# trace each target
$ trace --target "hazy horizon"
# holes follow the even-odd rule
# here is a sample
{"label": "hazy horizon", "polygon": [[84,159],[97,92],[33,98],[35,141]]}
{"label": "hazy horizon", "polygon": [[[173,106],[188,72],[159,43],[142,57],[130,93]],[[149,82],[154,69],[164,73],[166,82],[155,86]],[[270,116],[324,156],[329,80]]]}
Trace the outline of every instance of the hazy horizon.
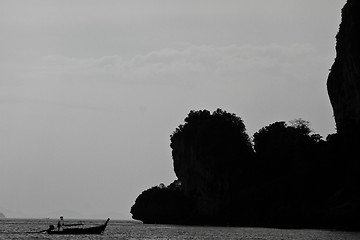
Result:
{"label": "hazy horizon", "polygon": [[310,121],[312,129],[323,136],[335,132],[335,125],[326,87],[327,76],[335,57],[335,39],[341,19],[341,10],[346,1],[328,0],[309,1],[279,0],[228,0],[168,1],[162,0],[140,1],[126,0],[84,1],[5,0],[0,2],[0,115],[0,211],[11,217],[35,217],[66,210],[87,216],[92,216],[131,219],[130,209],[136,198],[142,191],[161,183],[168,185],[176,179],[173,170],[169,137],[191,110],[207,109],[211,111],[221,108],[242,118],[250,136],[261,128],[277,121],[287,121],[298,118]]}

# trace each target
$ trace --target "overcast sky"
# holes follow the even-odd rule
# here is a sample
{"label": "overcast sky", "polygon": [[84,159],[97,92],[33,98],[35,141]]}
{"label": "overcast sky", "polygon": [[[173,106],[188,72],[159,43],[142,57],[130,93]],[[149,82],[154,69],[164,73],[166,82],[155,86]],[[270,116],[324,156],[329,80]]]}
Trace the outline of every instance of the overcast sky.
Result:
{"label": "overcast sky", "polygon": [[[59,210],[65,217],[106,217],[131,219],[130,208],[139,194],[144,190],[161,183],[168,185],[176,178],[173,170],[169,137],[191,110],[207,109],[211,111],[221,108],[242,118],[250,135],[274,121],[287,121],[297,118],[308,120],[315,131],[323,136],[336,131],[326,87],[326,79],[335,56],[335,38],[341,18],[341,9],[346,0],[106,0],[102,1],[68,0],[49,1],[41,0],[1,0],[0,5],[0,210],[13,217],[55,217]],[[73,216],[63,210],[78,211]]]}

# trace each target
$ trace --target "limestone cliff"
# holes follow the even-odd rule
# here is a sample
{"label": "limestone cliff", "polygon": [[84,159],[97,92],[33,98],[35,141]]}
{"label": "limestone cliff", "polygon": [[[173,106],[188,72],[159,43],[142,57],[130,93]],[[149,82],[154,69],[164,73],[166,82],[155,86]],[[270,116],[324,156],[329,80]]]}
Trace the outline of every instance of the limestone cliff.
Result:
{"label": "limestone cliff", "polygon": [[348,0],[342,11],[342,20],[339,31],[336,38],[337,39],[336,50],[336,58],[328,78],[327,83],[328,92],[333,109],[338,132],[346,132],[360,129],[360,36],[359,32],[360,28],[360,1],[356,0]]}
{"label": "limestone cliff", "polygon": [[193,209],[196,216],[202,219],[206,218],[210,222],[218,217],[227,213],[227,206],[231,206],[231,201],[235,201],[235,188],[241,187],[238,184],[239,180],[244,177],[245,170],[251,159],[253,152],[248,136],[245,132],[245,127],[241,119],[234,115],[219,109],[212,114],[206,110],[204,111],[191,112],[184,125],[179,128],[172,136],[171,141],[172,154],[174,163],[174,170],[183,187],[185,196],[191,199],[194,204]]}
{"label": "limestone cliff", "polygon": [[[339,156],[337,160],[339,166],[342,166],[343,170],[338,169],[337,174],[344,175],[343,186],[334,197],[333,203],[327,212],[328,214],[327,219],[341,220],[343,223],[348,221],[347,226],[351,225],[360,214],[360,197],[358,193],[360,192],[360,165],[358,148],[360,141],[360,36],[359,32],[360,28],[360,1],[356,0],[348,0],[342,10],[342,21],[336,39],[336,58],[328,78],[327,84],[328,92],[333,109],[338,133],[339,137],[339,141],[336,147],[339,151]],[[358,225],[352,227],[359,229]]]}

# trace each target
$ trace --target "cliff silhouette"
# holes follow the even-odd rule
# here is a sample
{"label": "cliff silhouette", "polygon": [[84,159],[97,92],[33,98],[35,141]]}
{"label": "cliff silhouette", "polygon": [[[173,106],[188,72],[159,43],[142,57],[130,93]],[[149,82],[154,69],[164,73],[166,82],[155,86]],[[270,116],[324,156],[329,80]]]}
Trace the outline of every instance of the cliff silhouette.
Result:
{"label": "cliff silhouette", "polygon": [[174,169],[178,179],[168,186],[161,184],[145,191],[139,195],[131,209],[134,218],[145,223],[214,225],[308,228],[322,228],[360,230],[360,178],[358,173],[360,169],[358,148],[359,144],[360,120],[360,40],[356,30],[360,29],[360,3],[355,0],[348,0],[342,11],[342,18],[336,44],[337,56],[329,74],[327,88],[333,109],[338,133],[328,135],[325,140],[311,130],[309,122],[301,119],[296,119],[287,123],[283,121],[276,122],[262,128],[254,134],[251,141],[241,118],[231,113],[218,109],[212,113],[207,110],[191,111],[185,119],[185,123],[179,126],[171,136],[171,145]]}
{"label": "cliff silhouette", "polygon": [[329,219],[345,218],[352,219],[357,223],[347,223],[355,228],[360,229],[360,221],[356,220],[360,214],[360,177],[359,173],[360,169],[359,154],[358,149],[360,145],[360,38],[358,31],[360,28],[360,2],[355,0],[348,0],[342,10],[342,21],[336,38],[337,42],[336,47],[336,56],[335,61],[331,68],[327,83],[328,93],[334,112],[337,130],[337,142],[336,147],[338,150],[338,155],[337,160],[342,169],[346,174],[342,180],[345,186],[337,193],[336,201],[337,199],[336,207],[329,211]]}
{"label": "cliff silhouette", "polygon": [[329,96],[333,109],[338,132],[341,133],[351,134],[354,130],[359,131],[360,121],[360,54],[360,36],[358,33],[360,25],[360,17],[359,13],[360,9],[360,2],[356,0],[348,0],[342,10],[342,21],[340,25],[339,31],[336,37],[337,42],[336,47],[336,56],[335,61],[331,68],[327,83],[327,87]]}

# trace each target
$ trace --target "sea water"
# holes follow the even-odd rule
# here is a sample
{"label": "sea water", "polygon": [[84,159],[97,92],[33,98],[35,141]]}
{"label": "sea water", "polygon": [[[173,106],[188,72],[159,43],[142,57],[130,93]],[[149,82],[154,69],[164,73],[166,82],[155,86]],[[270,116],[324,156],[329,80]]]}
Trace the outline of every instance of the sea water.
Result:
{"label": "sea water", "polygon": [[[200,227],[186,226],[164,225],[145,225],[137,222],[129,221],[124,221],[110,220],[105,232],[101,235],[62,235],[48,235],[45,233],[38,233],[39,231],[47,229],[50,224],[57,225],[57,219],[0,219],[0,240],[29,239],[50,239],[48,240],[57,239],[93,240],[102,239],[124,239],[157,240],[174,239],[178,240],[187,239],[197,240],[204,239],[230,239],[253,240],[360,240],[360,233],[352,232],[333,231],[325,230],[313,230],[307,229],[301,230],[261,228],[222,227]],[[105,220],[73,220],[70,222],[82,222],[86,226],[93,226],[105,223]]]}

